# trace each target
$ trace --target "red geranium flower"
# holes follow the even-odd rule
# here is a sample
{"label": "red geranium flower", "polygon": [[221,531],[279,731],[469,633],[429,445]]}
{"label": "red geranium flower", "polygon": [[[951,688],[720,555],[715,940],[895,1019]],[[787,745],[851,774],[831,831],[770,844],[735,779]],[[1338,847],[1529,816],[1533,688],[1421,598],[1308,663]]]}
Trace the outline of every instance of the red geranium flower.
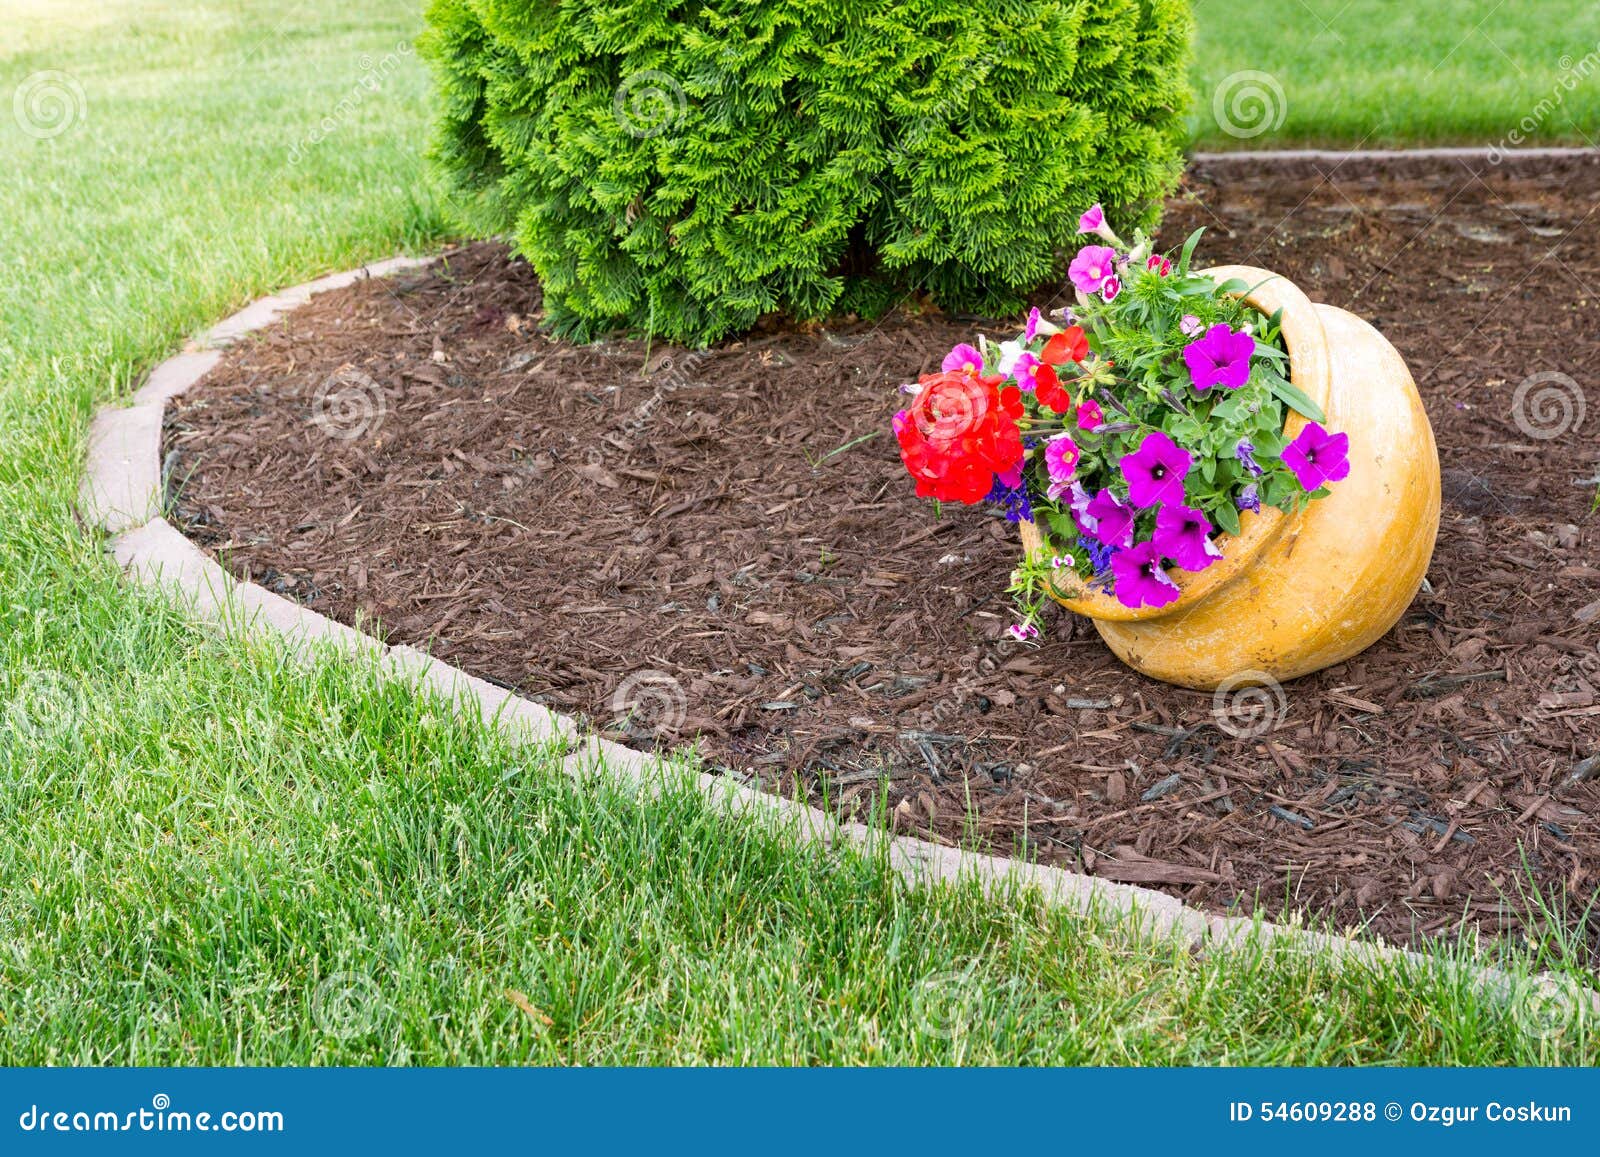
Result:
{"label": "red geranium flower", "polygon": [[1068,362],[1081,363],[1088,357],[1089,347],[1084,330],[1077,326],[1072,326],[1050,337],[1040,355],[1040,359],[1046,364],[1059,366]]}
{"label": "red geranium flower", "polygon": [[1060,384],[1058,375],[1050,364],[1039,366],[1036,372],[1034,394],[1039,403],[1057,414],[1064,414],[1071,408],[1072,402],[1070,394]]}
{"label": "red geranium flower", "polygon": [[991,492],[996,474],[1017,476],[1024,458],[1019,423],[1023,413],[1020,390],[1014,386],[1001,387],[1000,376],[979,377],[967,371],[949,371],[921,377],[921,388],[908,409],[896,414],[893,425],[905,467],[915,480],[918,496],[972,504],[980,503]]}

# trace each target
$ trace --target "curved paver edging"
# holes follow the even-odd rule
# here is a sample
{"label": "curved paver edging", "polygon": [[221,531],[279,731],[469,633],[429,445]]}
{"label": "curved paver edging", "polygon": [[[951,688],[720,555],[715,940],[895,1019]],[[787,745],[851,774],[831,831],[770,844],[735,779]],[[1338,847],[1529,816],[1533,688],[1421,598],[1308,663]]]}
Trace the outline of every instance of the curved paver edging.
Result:
{"label": "curved paver edging", "polygon": [[[78,506],[83,521],[110,534],[109,550],[131,582],[161,594],[175,606],[231,634],[279,636],[297,659],[312,663],[322,648],[376,660],[382,676],[433,690],[464,715],[476,715],[517,743],[539,745],[561,756],[564,771],[576,779],[601,776],[618,784],[651,790],[672,772],[661,759],[588,735],[577,721],[466,673],[414,648],[389,645],[256,585],[237,580],[162,517],[161,429],[166,403],[193,387],[218,363],[223,347],[274,322],[315,294],[432,262],[400,257],[325,277],[259,300],[204,332],[190,348],[157,366],[129,405],[107,405],[93,419]],[[792,839],[826,848],[849,844],[886,850],[892,867],[911,884],[976,881],[989,897],[1033,887],[1047,904],[1087,915],[1108,915],[1126,922],[1135,934],[1177,938],[1195,951],[1273,941],[1343,962],[1436,967],[1437,961],[1387,944],[1330,936],[1297,927],[1202,912],[1165,893],[1047,866],[971,852],[838,820],[818,809],[742,785],[727,777],[696,772],[695,787],[712,804],[730,815],[747,813],[777,821]],[[1472,980],[1494,994],[1517,996],[1520,980],[1500,970],[1468,965]],[[1547,976],[1540,986],[1563,999],[1581,999],[1600,1014],[1600,994]]]}

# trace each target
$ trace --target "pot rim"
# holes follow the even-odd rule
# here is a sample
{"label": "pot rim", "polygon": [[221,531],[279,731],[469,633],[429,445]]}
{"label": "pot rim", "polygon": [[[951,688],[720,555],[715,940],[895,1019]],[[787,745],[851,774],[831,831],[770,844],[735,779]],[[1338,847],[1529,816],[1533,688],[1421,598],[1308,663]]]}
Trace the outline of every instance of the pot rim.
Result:
{"label": "pot rim", "polygon": [[[1240,535],[1221,534],[1215,540],[1224,557],[1201,572],[1187,572],[1175,567],[1168,571],[1181,590],[1179,598],[1162,607],[1127,607],[1101,589],[1062,590],[1053,576],[1051,582],[1052,593],[1068,610],[1102,621],[1134,621],[1156,619],[1183,613],[1248,569],[1260,553],[1283,532],[1289,515],[1275,507],[1265,507],[1258,513],[1242,511]],[[1313,303],[1293,282],[1268,270],[1244,265],[1223,265],[1199,271],[1221,282],[1237,278],[1253,288],[1239,296],[1267,316],[1282,308],[1282,336],[1289,355],[1291,382],[1326,411],[1331,395],[1331,363],[1326,335]],[[1042,550],[1044,539],[1034,522],[1019,523],[1025,554],[1029,557]],[[1283,433],[1290,440],[1304,428],[1308,419],[1290,409]]]}

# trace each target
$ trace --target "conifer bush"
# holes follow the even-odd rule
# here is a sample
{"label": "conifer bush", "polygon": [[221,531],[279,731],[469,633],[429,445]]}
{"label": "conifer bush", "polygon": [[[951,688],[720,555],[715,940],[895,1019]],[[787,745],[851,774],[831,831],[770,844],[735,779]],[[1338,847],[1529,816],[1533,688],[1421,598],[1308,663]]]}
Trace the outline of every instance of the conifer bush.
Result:
{"label": "conifer bush", "polygon": [[434,156],[454,186],[463,215],[478,232],[510,235],[543,280],[547,317],[558,331],[585,339],[619,328],[697,345],[749,327],[768,311],[810,319],[836,312],[873,313],[919,289],[945,308],[994,314],[1016,309],[1027,292],[1062,273],[1081,205],[1099,200],[1130,222],[1152,226],[1180,171],[1191,16],[1186,0],[435,0],[422,46],[438,74],[442,111]]}

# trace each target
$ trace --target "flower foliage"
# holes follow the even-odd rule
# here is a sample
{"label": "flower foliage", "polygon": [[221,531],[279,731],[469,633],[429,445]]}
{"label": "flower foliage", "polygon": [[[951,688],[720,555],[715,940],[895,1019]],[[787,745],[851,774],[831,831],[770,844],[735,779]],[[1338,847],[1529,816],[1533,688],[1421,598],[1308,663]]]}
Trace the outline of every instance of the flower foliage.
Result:
{"label": "flower foliage", "polygon": [[1018,309],[1027,293],[1058,274],[1076,222],[1065,206],[1097,198],[1149,224],[1181,171],[1192,16],[1185,0],[804,0],[432,0],[423,46],[439,81],[440,118],[434,153],[467,224],[478,232],[510,235],[540,275],[548,320],[558,331],[582,338],[626,328],[696,345],[749,327],[770,311],[811,319],[833,312],[875,313],[912,291],[926,291],[943,307],[998,314]]}
{"label": "flower foliage", "polygon": [[[1018,591],[1028,597],[1047,580],[1061,584],[1066,570],[1131,607],[1168,605],[1182,593],[1171,571],[1200,572],[1224,557],[1245,516],[1270,506],[1289,511],[1322,496],[1349,473],[1348,435],[1326,431],[1320,407],[1291,382],[1279,315],[1265,316],[1242,299],[1254,287],[1237,280],[1220,282],[1190,270],[1199,231],[1175,254],[1158,253],[1141,230],[1129,246],[1112,233],[1098,204],[1078,224],[1109,243],[1084,246],[1071,262],[1069,276],[1078,294],[1078,307],[1044,317],[1035,309],[1016,340],[958,345],[945,360],[945,372],[922,379],[908,408],[894,418],[904,459],[924,496],[969,503],[999,501],[1008,518],[1033,520],[1046,542],[1045,558],[1031,560],[1018,579]],[[938,482],[930,481],[928,439],[907,438],[908,429],[938,429]],[[1286,440],[1285,423],[1291,409],[1307,419],[1299,434]],[[1025,626],[1035,627],[1037,603],[1026,609]]]}

